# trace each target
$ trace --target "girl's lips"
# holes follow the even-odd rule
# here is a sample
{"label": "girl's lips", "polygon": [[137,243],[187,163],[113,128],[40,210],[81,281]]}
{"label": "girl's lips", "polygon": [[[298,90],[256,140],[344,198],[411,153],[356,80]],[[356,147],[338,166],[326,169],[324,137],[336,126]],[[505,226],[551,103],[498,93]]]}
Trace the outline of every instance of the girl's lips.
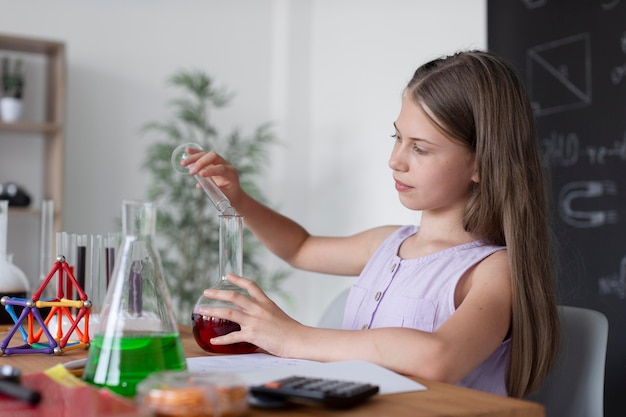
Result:
{"label": "girl's lips", "polygon": [[398,192],[404,192],[408,191],[412,189],[413,188],[397,180],[395,180],[395,187]]}

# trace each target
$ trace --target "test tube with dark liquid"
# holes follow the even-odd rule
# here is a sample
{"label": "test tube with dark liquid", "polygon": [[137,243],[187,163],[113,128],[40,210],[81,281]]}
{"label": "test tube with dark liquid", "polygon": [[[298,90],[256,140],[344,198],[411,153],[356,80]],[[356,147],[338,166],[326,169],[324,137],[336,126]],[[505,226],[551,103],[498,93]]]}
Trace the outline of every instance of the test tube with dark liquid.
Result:
{"label": "test tube with dark liquid", "polygon": [[[82,290],[85,290],[86,267],[88,239],[87,235],[82,234],[77,236],[76,243],[77,241],[76,252],[76,258],[75,277],[78,284]],[[73,295],[76,296],[76,291]]]}
{"label": "test tube with dark liquid", "polygon": [[142,259],[144,255],[143,242],[136,242],[133,251],[133,259],[130,266],[128,287],[129,291],[128,296],[128,309],[129,313],[139,316],[142,316],[142,301],[143,279],[142,274],[144,266],[144,263]]}
{"label": "test tube with dark liquid", "polygon": [[114,235],[108,235],[105,239],[105,270],[106,284],[106,288],[108,288],[112,274],[115,262],[116,250],[117,243]]}

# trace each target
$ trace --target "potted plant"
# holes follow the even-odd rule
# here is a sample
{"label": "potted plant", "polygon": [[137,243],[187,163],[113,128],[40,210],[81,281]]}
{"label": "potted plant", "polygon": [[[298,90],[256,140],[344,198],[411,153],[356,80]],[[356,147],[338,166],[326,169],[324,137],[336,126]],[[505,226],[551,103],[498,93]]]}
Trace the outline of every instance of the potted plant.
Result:
{"label": "potted plant", "polygon": [[10,57],[3,57],[2,62],[1,90],[2,96],[0,99],[0,116],[4,122],[12,122],[16,121],[20,118],[22,110],[22,102],[24,83],[24,77],[22,67],[22,60],[18,58],[14,62],[12,67]]}
{"label": "potted plant", "polygon": [[[277,141],[268,124],[260,126],[250,135],[244,135],[237,129],[227,135],[221,135],[211,121],[210,116],[228,104],[233,95],[215,86],[213,80],[202,71],[179,71],[169,78],[168,83],[180,91],[181,97],[172,101],[173,115],[169,121],[147,123],[142,130],[144,134],[151,134],[154,140],[147,148],[143,166],[152,176],[147,198],[159,202],[159,212],[157,218],[158,247],[178,318],[189,320],[192,308],[204,289],[213,286],[217,281],[219,253],[219,223],[218,212],[204,193],[195,187],[195,177],[175,172],[171,164],[171,156],[174,149],[184,143],[196,143],[206,150],[216,150],[238,168],[242,186],[248,193],[265,202],[261,187],[256,183],[262,170],[268,164],[267,147]],[[244,230],[243,241],[243,272],[246,277],[253,279],[265,290],[288,299],[287,294],[280,289],[280,283],[289,275],[285,270],[267,271],[261,260],[266,256],[265,249],[248,230]]]}

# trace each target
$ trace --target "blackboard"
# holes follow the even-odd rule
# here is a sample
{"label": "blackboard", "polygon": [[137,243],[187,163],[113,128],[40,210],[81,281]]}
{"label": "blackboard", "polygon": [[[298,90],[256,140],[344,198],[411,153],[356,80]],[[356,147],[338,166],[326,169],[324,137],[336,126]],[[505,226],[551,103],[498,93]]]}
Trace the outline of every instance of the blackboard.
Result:
{"label": "blackboard", "polygon": [[538,138],[545,163],[550,167],[554,230],[557,242],[559,303],[590,308],[603,312],[610,322],[605,384],[605,416],[626,417],[626,0],[488,0],[488,48],[506,59],[515,66],[527,86],[536,118]]}

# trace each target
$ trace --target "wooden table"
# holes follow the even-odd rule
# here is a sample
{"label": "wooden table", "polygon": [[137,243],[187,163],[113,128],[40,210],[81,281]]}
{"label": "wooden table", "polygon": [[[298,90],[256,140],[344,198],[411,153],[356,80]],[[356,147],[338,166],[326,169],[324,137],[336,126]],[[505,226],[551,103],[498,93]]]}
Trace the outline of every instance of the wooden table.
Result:
{"label": "wooden table", "polygon": [[[419,417],[445,416],[452,417],[493,417],[541,417],[545,415],[543,406],[537,403],[499,396],[448,384],[415,379],[429,389],[422,391],[397,394],[377,395],[366,403],[352,409],[337,411],[304,406],[282,410],[263,410],[252,408],[248,416],[281,416],[285,417],[308,416],[353,416],[400,417],[404,416]],[[25,374],[39,372],[54,365],[86,357],[88,351],[82,350],[65,351],[61,356],[38,354],[25,354],[4,356],[0,357],[0,364],[9,364],[17,367]],[[186,357],[196,357],[208,354],[198,347],[193,339],[190,327],[180,325],[180,330]],[[19,335],[15,334],[14,339],[19,339]]]}

